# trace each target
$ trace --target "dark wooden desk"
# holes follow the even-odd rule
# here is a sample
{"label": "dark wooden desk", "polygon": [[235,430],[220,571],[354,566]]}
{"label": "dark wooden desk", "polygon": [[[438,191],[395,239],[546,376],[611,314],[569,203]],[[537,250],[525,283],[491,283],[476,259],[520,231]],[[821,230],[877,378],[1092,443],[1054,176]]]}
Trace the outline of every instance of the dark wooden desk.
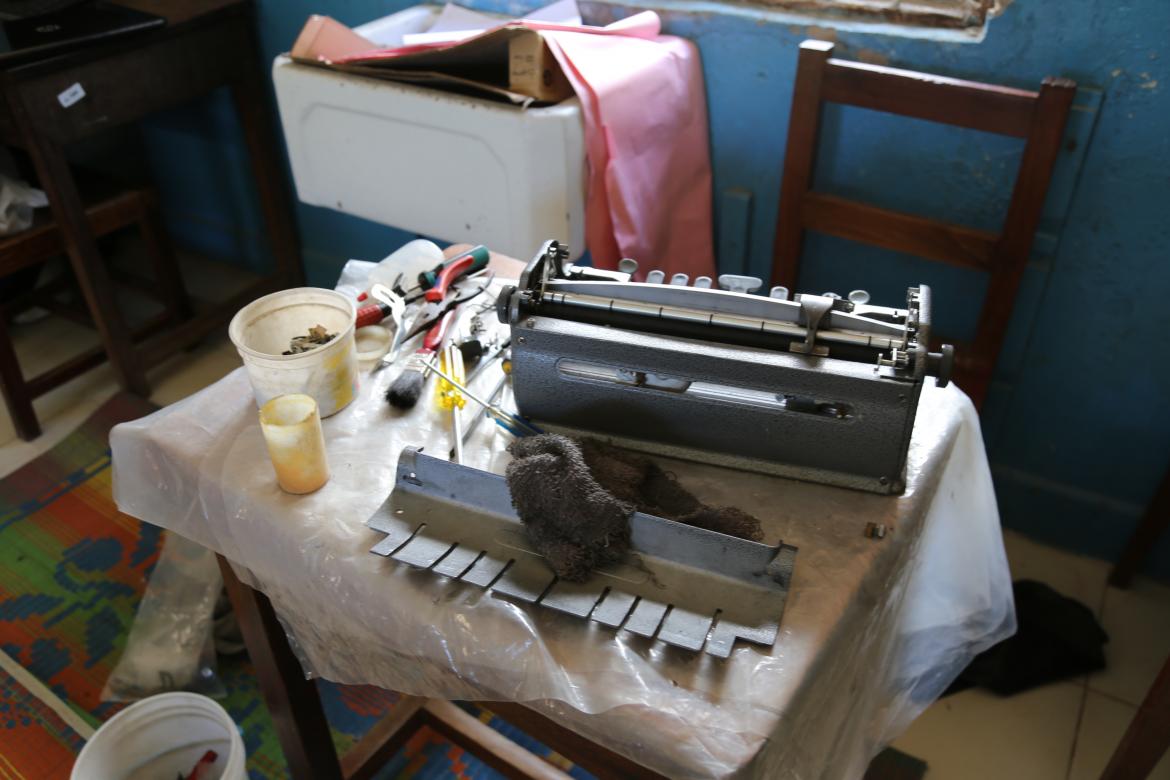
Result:
{"label": "dark wooden desk", "polygon": [[[304,283],[299,248],[284,172],[270,120],[263,65],[258,55],[251,2],[244,0],[124,0],[124,5],[166,17],[168,26],[1,71],[0,140],[28,151],[61,232],[71,264],[108,357],[123,388],[141,395],[149,394],[145,370],[222,326],[242,305],[267,292]],[[273,272],[231,298],[197,314],[176,327],[135,342],[116,301],[111,280],[100,255],[65,154],[68,145],[109,128],[134,122],[152,113],[188,102],[221,87],[230,88],[246,143],[276,266]],[[85,97],[66,108],[57,96],[77,83],[85,90]]]}

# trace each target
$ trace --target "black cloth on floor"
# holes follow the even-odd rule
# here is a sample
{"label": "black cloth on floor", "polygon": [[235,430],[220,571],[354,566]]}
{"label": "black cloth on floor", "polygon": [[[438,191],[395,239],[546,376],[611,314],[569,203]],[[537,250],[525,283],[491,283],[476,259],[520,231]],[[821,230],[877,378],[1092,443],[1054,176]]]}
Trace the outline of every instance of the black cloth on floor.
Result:
{"label": "black cloth on floor", "polygon": [[1105,665],[1104,646],[1109,639],[1089,608],[1077,601],[1062,595],[1044,583],[1028,580],[1016,580],[1013,585],[1018,627],[1016,634],[975,657],[943,695],[948,695],[973,687],[980,687],[1006,697],[1049,683],[1076,677],[1103,669]]}

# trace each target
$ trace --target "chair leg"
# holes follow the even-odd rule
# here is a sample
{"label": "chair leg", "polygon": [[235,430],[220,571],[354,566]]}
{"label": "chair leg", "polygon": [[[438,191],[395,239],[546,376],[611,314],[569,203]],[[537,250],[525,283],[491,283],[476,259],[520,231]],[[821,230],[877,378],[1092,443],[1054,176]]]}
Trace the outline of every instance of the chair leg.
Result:
{"label": "chair leg", "polygon": [[183,282],[177,259],[162,219],[155,193],[152,191],[141,196],[141,215],[139,226],[144,245],[169,315],[172,322],[178,323],[190,318],[192,314],[190,300]]}
{"label": "chair leg", "polygon": [[29,392],[16,356],[8,329],[6,313],[0,308],[0,390],[18,436],[25,441],[31,441],[39,437],[41,431],[32,402],[33,398]]}
{"label": "chair leg", "polygon": [[1170,471],[1168,471],[1137,527],[1130,538],[1109,577],[1109,584],[1119,588],[1128,588],[1149,551],[1170,526]]}
{"label": "chair leg", "polygon": [[1100,780],[1141,780],[1149,775],[1170,747],[1170,658],[1169,656],[1160,673],[1151,687],[1102,775]]}

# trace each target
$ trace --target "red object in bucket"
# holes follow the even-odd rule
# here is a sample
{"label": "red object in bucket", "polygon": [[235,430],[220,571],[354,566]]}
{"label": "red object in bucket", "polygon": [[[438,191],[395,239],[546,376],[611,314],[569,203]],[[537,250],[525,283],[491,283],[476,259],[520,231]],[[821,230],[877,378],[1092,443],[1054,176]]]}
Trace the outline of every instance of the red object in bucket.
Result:
{"label": "red object in bucket", "polygon": [[202,780],[206,774],[206,770],[217,760],[218,754],[213,750],[208,750],[198,761],[189,774],[184,777],[180,775],[180,780]]}

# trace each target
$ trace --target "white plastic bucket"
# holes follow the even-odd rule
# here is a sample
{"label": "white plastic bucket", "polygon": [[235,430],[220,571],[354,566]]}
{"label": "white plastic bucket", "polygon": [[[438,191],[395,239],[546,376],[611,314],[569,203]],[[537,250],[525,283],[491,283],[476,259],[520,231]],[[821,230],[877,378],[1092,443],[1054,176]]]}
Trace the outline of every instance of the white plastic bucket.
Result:
{"label": "white plastic bucket", "polygon": [[236,724],[218,703],[202,695],[183,692],[161,694],[139,701],[120,712],[100,727],[83,748],[72,769],[71,780],[143,780],[186,776],[208,749],[218,753],[215,763],[201,775],[208,780],[246,780],[244,745]]}
{"label": "white plastic bucket", "polygon": [[[347,297],[335,291],[319,288],[295,288],[270,294],[250,303],[238,312],[229,325],[229,336],[239,353],[247,370],[258,406],[262,406],[276,396],[286,394],[306,394],[316,399],[322,419],[346,407],[356,397],[358,377],[354,331],[356,307]],[[293,337],[306,334],[316,324],[339,336],[323,346],[295,355],[283,355]]]}

